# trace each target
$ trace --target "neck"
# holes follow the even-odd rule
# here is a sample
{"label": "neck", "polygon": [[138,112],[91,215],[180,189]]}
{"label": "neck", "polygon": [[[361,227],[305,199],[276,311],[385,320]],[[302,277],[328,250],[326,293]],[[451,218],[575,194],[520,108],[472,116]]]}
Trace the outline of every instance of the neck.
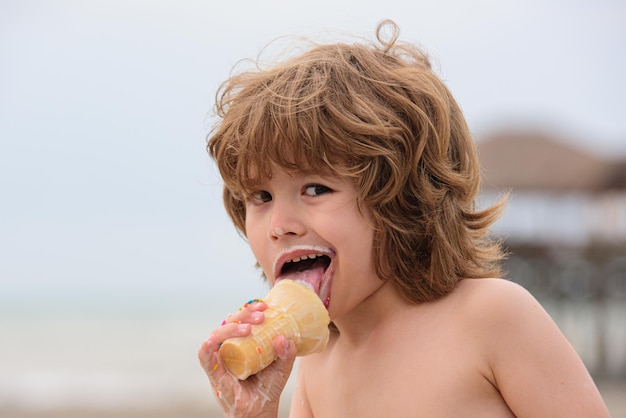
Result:
{"label": "neck", "polygon": [[403,312],[410,306],[409,302],[403,299],[391,282],[387,281],[382,284],[380,288],[366,299],[349,313],[334,321],[334,323],[339,333],[339,340],[344,344],[361,346],[382,333],[378,330],[386,332],[395,328],[401,321]]}

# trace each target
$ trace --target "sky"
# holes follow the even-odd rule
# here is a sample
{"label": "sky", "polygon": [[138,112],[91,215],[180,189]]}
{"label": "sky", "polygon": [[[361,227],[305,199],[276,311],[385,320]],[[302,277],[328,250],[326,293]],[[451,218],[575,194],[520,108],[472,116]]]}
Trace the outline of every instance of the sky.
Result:
{"label": "sky", "polygon": [[615,0],[484,0],[398,1],[360,0],[303,2],[282,0],[176,1],[126,0],[88,1],[0,0],[0,301],[1,309],[51,308],[78,311],[102,305],[137,309],[194,307],[201,303],[230,304],[262,295],[265,289],[246,244],[229,222],[222,207],[220,178],[205,152],[206,136],[215,120],[212,113],[215,90],[239,60],[254,57],[273,39],[290,34],[328,40],[355,35],[373,40],[376,23],[389,17],[399,24],[401,39],[419,44],[432,56],[436,69],[459,102],[477,139],[504,126],[545,129],[565,134],[574,144],[604,155],[626,155],[626,28],[626,2]]}

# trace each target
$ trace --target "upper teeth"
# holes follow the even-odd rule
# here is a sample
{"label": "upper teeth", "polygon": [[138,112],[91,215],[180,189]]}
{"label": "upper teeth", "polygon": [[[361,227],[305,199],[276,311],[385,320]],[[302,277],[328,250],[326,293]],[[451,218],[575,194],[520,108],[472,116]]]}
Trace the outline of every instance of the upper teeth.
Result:
{"label": "upper teeth", "polygon": [[307,259],[314,259],[314,258],[323,256],[323,254],[311,254],[309,255],[304,255],[300,257],[296,257],[287,261],[287,263],[294,262],[298,262]]}

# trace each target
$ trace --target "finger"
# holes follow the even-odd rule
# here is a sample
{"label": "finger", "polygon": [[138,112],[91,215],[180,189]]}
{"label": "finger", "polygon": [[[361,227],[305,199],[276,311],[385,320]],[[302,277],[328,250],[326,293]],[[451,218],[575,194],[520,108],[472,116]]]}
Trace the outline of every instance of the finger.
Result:
{"label": "finger", "polygon": [[294,342],[281,335],[276,338],[274,342],[274,349],[279,359],[284,361],[293,363],[295,361],[297,350]]}
{"label": "finger", "polygon": [[252,325],[248,323],[230,323],[219,327],[214,330],[211,335],[215,338],[215,342],[217,345],[216,351],[219,347],[226,340],[230,338],[240,337],[244,337],[250,334],[252,329]]}
{"label": "finger", "polygon": [[259,324],[263,322],[265,318],[263,311],[246,309],[230,315],[229,317],[222,322],[222,325],[225,325],[229,323],[242,323]]}
{"label": "finger", "polygon": [[[235,381],[233,380],[237,379],[230,375],[225,366],[218,352],[212,354],[211,358],[210,358],[208,375],[209,379],[217,389],[222,388],[225,383]],[[223,380],[227,378],[227,381]]]}
{"label": "finger", "polygon": [[202,343],[198,353],[198,357],[202,366],[208,372],[209,368],[213,366],[211,362],[211,355],[217,352],[224,341],[230,338],[240,337],[244,337],[250,334],[252,328],[251,324],[237,323],[230,323],[232,324],[227,324],[218,328]]}
{"label": "finger", "polygon": [[216,336],[212,334],[202,343],[198,353],[198,358],[203,369],[209,374],[213,366],[212,362],[212,358],[214,354],[219,348],[219,343]]}
{"label": "finger", "polygon": [[273,372],[284,378],[285,384],[291,372],[296,358],[297,350],[294,342],[283,336],[278,336],[274,342],[274,350],[277,356],[276,360],[270,365]]}
{"label": "finger", "polygon": [[261,310],[261,311],[266,309],[267,308],[267,304],[261,299],[253,299],[248,301],[244,304],[242,308],[244,309]]}
{"label": "finger", "polygon": [[247,323],[258,324],[264,322],[264,316],[262,312],[267,308],[266,304],[259,300],[255,299],[247,302],[234,313],[228,314],[226,318],[222,323],[223,326],[229,323]]}
{"label": "finger", "polygon": [[200,362],[207,375],[214,386],[216,388],[222,384],[224,378],[228,373],[222,361],[218,351],[220,344],[216,336],[213,334],[204,341],[200,348],[199,355]]}
{"label": "finger", "polygon": [[213,390],[216,397],[221,404],[225,411],[230,411],[234,405],[236,406],[238,394],[241,394],[241,388],[236,378],[229,374],[224,365],[218,352],[213,352],[209,359],[207,374]]}

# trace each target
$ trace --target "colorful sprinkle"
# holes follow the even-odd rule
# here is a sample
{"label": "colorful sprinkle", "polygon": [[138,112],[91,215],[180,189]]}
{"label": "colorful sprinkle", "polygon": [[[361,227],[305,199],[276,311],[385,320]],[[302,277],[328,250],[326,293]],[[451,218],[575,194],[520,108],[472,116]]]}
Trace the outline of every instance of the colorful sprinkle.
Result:
{"label": "colorful sprinkle", "polygon": [[226,320],[223,320],[221,324],[223,327],[226,323]]}
{"label": "colorful sprinkle", "polygon": [[216,396],[221,399],[222,394],[221,391],[219,391],[219,390],[215,392]]}
{"label": "colorful sprinkle", "polygon": [[260,354],[262,353],[262,350],[260,346],[257,346],[256,349],[257,353]]}
{"label": "colorful sprinkle", "polygon": [[218,364],[216,363],[213,368],[213,371],[217,370],[218,366]]}

